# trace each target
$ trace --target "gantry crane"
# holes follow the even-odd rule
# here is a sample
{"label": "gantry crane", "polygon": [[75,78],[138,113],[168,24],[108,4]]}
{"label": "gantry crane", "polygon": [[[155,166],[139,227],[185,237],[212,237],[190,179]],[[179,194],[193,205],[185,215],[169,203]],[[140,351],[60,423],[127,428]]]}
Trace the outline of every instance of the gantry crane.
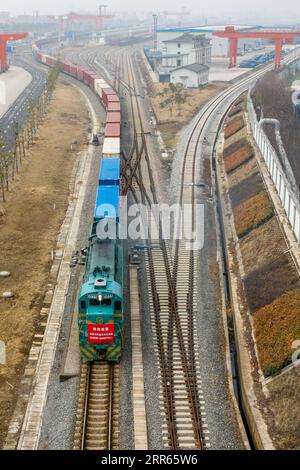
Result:
{"label": "gantry crane", "polygon": [[81,14],[74,12],[70,12],[65,15],[49,15],[48,18],[56,20],[59,20],[60,24],[61,32],[65,29],[66,22],[74,20],[80,20],[95,21],[96,29],[103,29],[103,24],[104,20],[112,19],[115,16],[112,14],[107,14],[107,5],[99,5],[99,12],[97,15],[89,14]]}
{"label": "gantry crane", "polygon": [[283,44],[292,43],[295,38],[300,37],[300,31],[294,31],[290,30],[286,31],[282,30],[261,30],[255,31],[239,30],[235,30],[234,26],[227,26],[224,31],[219,31],[213,32],[213,35],[219,37],[223,38],[227,38],[229,42],[229,68],[237,66],[237,61],[238,39],[241,38],[251,38],[270,39],[274,41],[275,45],[275,67],[276,69],[280,68],[281,64],[281,53]]}
{"label": "gantry crane", "polygon": [[0,34],[0,72],[4,72],[8,69],[7,58],[7,42],[10,41],[14,41],[23,39],[27,37],[29,33],[2,33],[4,34]]}

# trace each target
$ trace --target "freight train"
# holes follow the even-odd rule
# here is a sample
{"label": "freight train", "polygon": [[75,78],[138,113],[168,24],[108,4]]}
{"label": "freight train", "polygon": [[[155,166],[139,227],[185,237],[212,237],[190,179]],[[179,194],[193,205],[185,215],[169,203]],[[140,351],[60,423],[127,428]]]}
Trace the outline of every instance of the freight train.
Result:
{"label": "freight train", "polygon": [[[46,54],[37,46],[38,42],[32,46],[33,54],[38,61],[50,67],[58,65],[64,73],[71,76],[76,79],[80,80],[93,90],[93,91],[99,98],[106,110],[108,119],[104,134],[103,147],[102,154],[103,158],[119,155],[120,157],[120,134],[121,130],[120,109],[120,101],[118,96],[108,83],[98,74],[93,71],[50,56],[51,55]],[[113,122],[111,121],[112,117],[111,113],[117,113],[118,119]]]}
{"label": "freight train", "polygon": [[[33,51],[34,55],[38,61],[50,67],[58,65],[63,72],[83,82],[92,89],[99,98],[106,110],[106,124],[103,141],[102,156],[99,173],[95,205],[88,246],[84,251],[86,262],[84,274],[78,297],[78,319],[79,341],[81,357],[84,362],[99,360],[118,362],[122,356],[124,337],[123,284],[123,255],[122,244],[119,237],[119,212],[121,179],[120,164],[120,138],[121,124],[120,101],[116,93],[102,77],[91,70],[65,62],[45,54],[39,49],[38,44],[33,44]],[[114,227],[114,236],[107,238],[99,235],[99,228],[107,223]]]}

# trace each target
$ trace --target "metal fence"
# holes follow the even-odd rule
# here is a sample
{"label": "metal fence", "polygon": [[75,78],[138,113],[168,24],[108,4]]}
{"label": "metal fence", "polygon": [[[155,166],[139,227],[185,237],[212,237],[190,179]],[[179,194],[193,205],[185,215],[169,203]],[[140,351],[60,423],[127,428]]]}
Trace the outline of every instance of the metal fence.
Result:
{"label": "metal fence", "polygon": [[251,97],[251,89],[248,95],[248,101],[247,105],[249,117],[253,135],[258,146],[261,152],[279,197],[283,208],[284,209],[296,238],[300,245],[300,204],[299,191],[290,168],[290,165],[287,159],[284,155],[279,157],[261,126],[260,125],[256,115]]}

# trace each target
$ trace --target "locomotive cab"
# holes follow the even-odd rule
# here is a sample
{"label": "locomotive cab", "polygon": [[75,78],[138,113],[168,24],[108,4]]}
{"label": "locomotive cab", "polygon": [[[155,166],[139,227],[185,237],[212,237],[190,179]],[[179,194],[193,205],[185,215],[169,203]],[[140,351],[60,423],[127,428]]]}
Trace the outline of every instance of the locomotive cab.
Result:
{"label": "locomotive cab", "polygon": [[119,251],[121,246],[114,240],[100,240],[96,237],[92,237],[90,246],[88,250],[88,261],[84,284],[82,286],[79,299],[79,324],[80,344],[82,357],[87,360],[103,359],[117,361],[121,352],[123,341],[123,324],[122,295],[121,278],[119,278],[123,271],[117,268],[120,262],[116,262],[120,257]]}

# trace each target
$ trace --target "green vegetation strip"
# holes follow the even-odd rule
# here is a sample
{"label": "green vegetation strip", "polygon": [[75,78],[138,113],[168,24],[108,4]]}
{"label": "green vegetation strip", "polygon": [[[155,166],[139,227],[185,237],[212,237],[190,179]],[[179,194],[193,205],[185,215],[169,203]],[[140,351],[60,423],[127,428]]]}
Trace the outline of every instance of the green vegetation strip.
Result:
{"label": "green vegetation strip", "polygon": [[286,293],[281,296],[268,305],[267,305],[255,312],[254,317],[254,326],[255,334],[261,367],[265,376],[272,375],[291,362],[291,358],[293,351],[292,345],[295,340],[300,339],[300,288]]}
{"label": "green vegetation strip", "polygon": [[234,214],[236,230],[239,238],[244,237],[254,229],[259,227],[273,216],[274,214],[273,208],[269,198],[265,191],[261,191],[261,192],[242,203],[234,210]]}

